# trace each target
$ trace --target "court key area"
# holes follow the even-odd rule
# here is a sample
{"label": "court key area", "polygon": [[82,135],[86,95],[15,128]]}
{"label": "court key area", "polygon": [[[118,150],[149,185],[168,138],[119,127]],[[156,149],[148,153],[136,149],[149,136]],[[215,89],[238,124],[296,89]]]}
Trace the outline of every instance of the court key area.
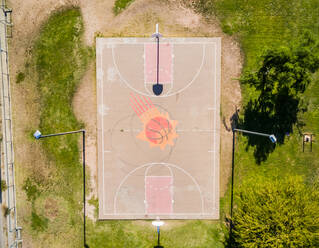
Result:
{"label": "court key area", "polygon": [[[96,38],[96,46],[98,148],[98,179],[99,219],[154,219],[158,216],[162,219],[219,219],[219,213],[220,98],[221,38],[160,38],[158,44],[155,38]],[[163,92],[156,97],[152,89],[156,83],[163,85]]]}

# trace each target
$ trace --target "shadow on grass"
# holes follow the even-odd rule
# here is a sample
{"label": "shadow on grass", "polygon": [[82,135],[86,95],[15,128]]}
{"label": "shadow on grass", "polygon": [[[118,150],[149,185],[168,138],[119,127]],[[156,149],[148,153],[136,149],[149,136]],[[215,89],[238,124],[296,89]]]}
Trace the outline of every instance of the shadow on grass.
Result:
{"label": "shadow on grass", "polygon": [[[299,111],[298,104],[299,106],[299,99],[289,95],[288,90],[278,95],[273,103],[266,102],[259,99],[257,100],[250,100],[244,110],[243,118],[239,120],[238,127],[242,129],[270,134],[274,134],[277,139],[277,144],[283,144],[286,136],[293,132],[293,127],[297,122],[297,115]],[[249,146],[254,147],[254,156],[257,164],[259,164],[267,159],[270,153],[274,151],[276,144],[274,144],[266,137],[245,134],[248,139],[247,150]]]}

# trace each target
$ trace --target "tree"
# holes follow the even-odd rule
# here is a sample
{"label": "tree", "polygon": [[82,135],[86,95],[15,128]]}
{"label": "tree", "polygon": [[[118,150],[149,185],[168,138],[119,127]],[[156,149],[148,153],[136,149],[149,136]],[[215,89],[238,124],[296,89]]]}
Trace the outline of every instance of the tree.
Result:
{"label": "tree", "polygon": [[288,178],[275,181],[264,178],[260,178],[247,182],[242,185],[236,198],[237,205],[234,212],[233,224],[234,226],[234,241],[237,247],[251,248],[254,247],[292,247],[296,248],[303,247],[319,247],[319,189],[318,185],[306,186],[301,177],[292,176]]}
{"label": "tree", "polygon": [[[244,129],[261,131],[267,133],[276,133],[278,144],[282,144],[286,133],[291,133],[293,129],[293,125],[297,122],[297,115],[300,109],[300,100],[302,95],[311,81],[311,74],[319,69],[319,44],[310,32],[305,32],[298,41],[290,47],[281,47],[266,51],[262,57],[262,63],[256,72],[247,72],[240,78],[240,83],[249,85],[255,89],[257,93],[256,99],[251,99],[245,107],[244,117],[240,122],[241,127]],[[248,145],[256,147],[255,152],[255,156],[258,163],[266,159],[268,155],[274,148],[272,145],[259,138],[248,136]]]}

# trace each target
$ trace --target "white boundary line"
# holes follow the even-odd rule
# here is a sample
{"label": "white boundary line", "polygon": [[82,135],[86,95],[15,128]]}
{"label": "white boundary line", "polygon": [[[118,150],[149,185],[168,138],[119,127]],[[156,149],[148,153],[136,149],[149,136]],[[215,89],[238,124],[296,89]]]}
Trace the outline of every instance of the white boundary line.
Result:
{"label": "white boundary line", "polygon": [[[105,152],[104,145],[104,115],[103,115],[99,118],[101,118],[101,122],[102,138],[102,169],[103,167],[102,172],[103,170],[102,175],[103,193],[102,201],[103,203],[103,209],[107,208],[106,207],[105,200],[105,197],[106,199],[104,190],[105,188],[105,177],[104,179],[105,171],[105,167],[104,150]],[[104,105],[104,78],[101,78],[102,82],[101,83],[101,88],[102,88],[101,92],[102,106]],[[103,49],[101,48],[102,52],[101,50],[100,62],[101,68],[103,65],[103,57],[102,53]]]}
{"label": "white boundary line", "polygon": [[[200,42],[180,42],[172,41],[174,42],[168,41],[166,42],[169,42],[171,44],[188,45],[196,44],[203,45],[208,45],[216,42],[217,41]],[[129,44],[140,45],[148,44],[152,44],[155,42],[149,41],[145,41],[147,42],[143,42],[131,43]],[[111,45],[122,45],[126,43],[120,42],[112,42],[108,41],[107,43]],[[162,43],[165,42],[167,41],[162,41]]]}
{"label": "white boundary line", "polygon": [[[214,110],[214,147],[217,148],[216,137],[216,131],[217,133],[216,127],[217,99],[216,97],[217,93],[216,89],[217,87],[216,70],[217,66],[216,55],[216,46],[215,42],[188,42],[187,44],[203,44],[203,50],[202,63],[198,72],[200,72],[202,68],[205,56],[205,44],[210,44],[214,45],[215,55],[214,65],[215,65],[214,77],[215,97],[215,108],[208,108],[208,110]],[[202,193],[199,186],[194,178],[186,171],[179,167],[174,165],[169,165],[181,170],[192,179],[198,188],[201,197],[202,203],[202,213],[199,215],[207,215],[211,216],[213,213],[203,213],[203,200]],[[104,163],[104,153],[102,151],[103,171],[103,176],[102,174],[103,182],[103,194],[102,198],[103,206],[103,210],[107,209],[106,208],[105,201],[105,195],[104,188],[105,190],[104,175],[105,170]],[[101,125],[102,124],[102,149],[104,152],[104,117],[102,115]],[[216,170],[215,172],[216,163],[216,151],[208,151],[214,153],[213,171],[212,172],[214,176],[211,178],[215,178]],[[213,196],[214,204],[213,210],[216,210],[216,203],[217,203],[215,199],[216,195],[215,188],[217,182],[213,183]],[[117,214],[118,213],[108,214],[103,211],[103,215],[136,215],[136,213],[123,213]],[[101,77],[102,81],[101,83],[102,91],[102,106],[104,103],[104,81]],[[198,215],[198,213],[175,213],[171,216],[178,215]],[[120,76],[121,77],[114,59],[114,52],[112,47],[113,62]],[[127,178],[129,174],[147,165],[147,164],[135,169],[129,173],[126,177]],[[101,67],[103,64],[103,58],[102,54],[100,59],[101,63]],[[170,95],[176,94],[188,87],[184,87],[184,88],[177,92]],[[122,181],[116,193],[117,196],[120,187],[123,183]],[[178,42],[171,42],[171,44],[183,44]],[[121,42],[116,43],[110,43],[113,44],[124,44]],[[192,81],[198,76],[197,74]],[[105,151],[106,152],[112,152],[110,151]],[[146,44],[145,43],[140,44]],[[158,163],[153,163],[156,164]]]}
{"label": "white boundary line", "polygon": [[177,132],[189,132],[187,133],[196,132],[201,133],[203,132],[214,133],[215,131],[216,130],[206,129],[176,129]]}
{"label": "white boundary line", "polygon": [[[148,176],[147,174],[150,168],[151,168],[156,165],[158,164],[156,163],[157,164],[153,163],[152,165],[146,168],[144,175],[145,177]],[[168,169],[172,177],[174,176],[174,175],[171,168],[167,165],[165,164],[163,164],[164,167],[165,165]]]}
{"label": "white boundary line", "polygon": [[[185,86],[179,90],[170,94],[155,96],[158,97],[167,97],[178,94],[183,91],[190,87],[192,84],[196,79],[201,71],[205,61],[206,53],[205,49],[206,49],[206,43],[202,44],[203,49],[202,54],[202,61],[200,66],[198,70],[192,80]],[[114,66],[122,82],[130,89],[138,94],[150,97],[154,97],[154,95],[152,94],[147,94],[140,91],[136,89],[124,78],[119,70],[118,66],[116,62],[115,55],[114,47],[112,45],[111,50],[112,48],[112,57]],[[208,44],[216,44],[212,42]],[[143,44],[145,43],[140,43]]]}
{"label": "white boundary line", "polygon": [[[204,215],[208,216],[212,216],[215,214],[209,213],[201,213],[197,212],[195,213],[177,213],[169,214],[165,213],[165,215],[172,216],[176,216],[183,215],[187,216],[188,215],[203,216]],[[145,213],[114,213],[110,214],[111,213],[107,214],[103,214],[107,216],[111,216],[118,215],[116,216],[127,215],[132,216],[136,215],[140,215],[144,217],[145,217]],[[151,213],[153,214],[148,214],[149,216],[156,215],[156,214]],[[188,219],[188,217],[185,217],[185,219]]]}
{"label": "white boundary line", "polygon": [[[217,149],[216,138],[216,124],[217,100],[217,96],[216,87],[217,83],[216,78],[217,71],[216,64],[216,45],[214,45],[214,60],[213,62],[215,66],[214,71],[214,95],[215,93],[214,101],[215,99],[214,108],[214,131],[215,131],[213,135],[214,135],[214,151],[218,150]],[[215,177],[216,156],[216,152],[213,152],[213,173],[212,177],[213,189],[213,208],[215,208],[216,204],[216,191],[215,193],[216,187],[216,180],[218,183],[218,181]],[[218,198],[217,200],[219,200]]]}

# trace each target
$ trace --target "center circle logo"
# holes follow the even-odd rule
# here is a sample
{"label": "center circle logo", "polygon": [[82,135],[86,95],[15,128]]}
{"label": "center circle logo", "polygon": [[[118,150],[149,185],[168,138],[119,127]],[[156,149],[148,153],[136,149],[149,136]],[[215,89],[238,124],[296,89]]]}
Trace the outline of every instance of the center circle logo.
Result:
{"label": "center circle logo", "polygon": [[159,117],[152,118],[146,125],[145,130],[145,134],[148,140],[153,143],[156,144],[160,144],[169,139],[169,134],[170,134],[172,130],[172,126],[168,119],[158,116]]}

